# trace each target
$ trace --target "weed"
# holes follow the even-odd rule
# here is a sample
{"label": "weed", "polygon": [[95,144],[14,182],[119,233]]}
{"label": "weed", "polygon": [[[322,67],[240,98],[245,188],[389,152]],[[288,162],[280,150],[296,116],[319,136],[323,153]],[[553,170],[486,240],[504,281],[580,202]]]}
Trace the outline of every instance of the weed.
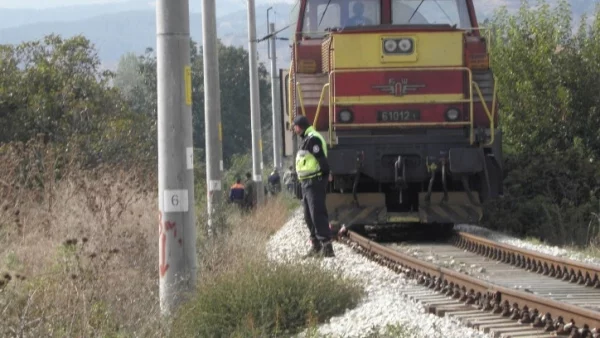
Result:
{"label": "weed", "polygon": [[352,281],[340,279],[314,265],[270,265],[265,261],[257,260],[244,267],[226,272],[200,286],[196,298],[184,307],[174,324],[173,336],[219,337],[224,336],[270,336],[284,333],[294,333],[305,326],[312,326],[355,306],[362,296],[362,290],[355,286]]}
{"label": "weed", "polygon": [[[180,328],[161,318],[158,291],[158,273],[156,179],[154,171],[144,167],[138,169],[115,166],[100,166],[84,169],[75,160],[76,154],[60,153],[50,145],[28,144],[0,145],[0,172],[5,173],[0,184],[0,275],[0,336],[121,337],[166,337],[171,329],[183,330],[203,321],[209,324],[202,332],[228,332],[234,336],[259,335],[264,332],[282,333],[304,326],[309,318],[315,323],[354,304],[360,292],[351,283],[308,267],[274,266],[267,264],[264,251],[268,240],[285,222],[294,201],[282,194],[268,199],[265,205],[250,213],[245,213],[223,201],[213,216],[212,231],[209,235],[204,198],[196,204],[199,261],[198,296],[183,309],[197,315],[200,308],[204,311]],[[201,177],[197,179],[196,191],[204,193],[204,183]],[[214,299],[216,312],[204,299]]]}

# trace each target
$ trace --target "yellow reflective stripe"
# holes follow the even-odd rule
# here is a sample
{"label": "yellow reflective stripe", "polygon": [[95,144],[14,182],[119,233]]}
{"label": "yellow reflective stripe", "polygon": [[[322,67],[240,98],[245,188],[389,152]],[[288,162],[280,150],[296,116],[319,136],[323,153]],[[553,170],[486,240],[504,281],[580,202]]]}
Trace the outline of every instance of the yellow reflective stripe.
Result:
{"label": "yellow reflective stripe", "polygon": [[[319,162],[315,156],[308,150],[299,150],[296,156],[296,171],[299,180],[304,180],[320,176],[322,176],[322,174]],[[322,136],[311,126],[305,132],[307,137],[314,137],[318,138],[321,142],[321,146],[326,157],[328,153],[327,150],[327,144]]]}
{"label": "yellow reflective stripe", "polygon": [[320,166],[315,156],[306,150],[302,150],[297,153],[296,162],[296,171],[299,178],[305,178],[306,176],[313,175],[320,172]]}
{"label": "yellow reflective stripe", "polygon": [[307,128],[306,132],[308,137],[316,137],[321,141],[323,150],[326,158],[328,155],[327,144],[324,138],[311,126],[312,127]]}

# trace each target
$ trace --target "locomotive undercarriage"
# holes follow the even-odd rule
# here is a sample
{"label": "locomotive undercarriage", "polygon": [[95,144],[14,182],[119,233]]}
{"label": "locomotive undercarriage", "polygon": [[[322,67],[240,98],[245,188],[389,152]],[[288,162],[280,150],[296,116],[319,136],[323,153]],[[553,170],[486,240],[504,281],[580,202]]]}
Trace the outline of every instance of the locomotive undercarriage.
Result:
{"label": "locomotive undercarriage", "polygon": [[328,157],[334,179],[327,194],[327,203],[332,229],[377,230],[408,230],[446,232],[452,229],[454,224],[466,223],[470,224],[477,223],[482,217],[482,203],[501,194],[502,175],[501,132],[496,130],[494,144],[490,147],[478,147],[470,145],[467,131],[459,129],[431,129],[424,131],[406,131],[392,135],[379,131],[337,133],[337,144],[330,149]]}

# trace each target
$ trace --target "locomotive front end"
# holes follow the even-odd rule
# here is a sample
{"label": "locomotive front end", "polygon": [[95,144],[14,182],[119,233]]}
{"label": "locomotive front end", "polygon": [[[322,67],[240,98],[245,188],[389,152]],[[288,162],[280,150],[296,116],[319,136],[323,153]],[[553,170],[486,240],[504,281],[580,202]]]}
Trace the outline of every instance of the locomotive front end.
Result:
{"label": "locomotive front end", "polygon": [[[358,4],[372,14],[370,25],[335,25],[335,18],[325,18],[334,23],[320,39],[318,60],[311,59],[309,46],[316,49],[314,42],[299,41],[295,46],[295,65],[319,65],[312,76],[303,72],[302,66],[296,68],[295,106],[298,113],[305,114],[328,141],[330,165],[334,178],[326,201],[333,227],[367,226],[377,228],[410,224],[438,224],[448,228],[457,223],[476,223],[483,217],[481,202],[501,194],[501,132],[498,128],[493,75],[490,69],[486,42],[475,25],[474,12],[470,0],[413,1],[409,0],[366,1],[308,1],[304,9],[303,27],[316,27],[326,15],[318,15],[335,4],[339,18],[349,15]],[[320,95],[313,95],[317,104],[311,104],[309,91],[302,88],[322,85]],[[322,78],[318,85],[306,80]]]}

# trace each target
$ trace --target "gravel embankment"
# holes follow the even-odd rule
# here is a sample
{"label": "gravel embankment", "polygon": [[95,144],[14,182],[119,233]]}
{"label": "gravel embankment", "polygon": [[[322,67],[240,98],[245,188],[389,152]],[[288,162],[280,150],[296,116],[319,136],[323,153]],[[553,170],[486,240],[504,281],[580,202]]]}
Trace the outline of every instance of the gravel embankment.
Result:
{"label": "gravel embankment", "polygon": [[[363,301],[355,308],[347,311],[343,315],[332,318],[329,323],[324,324],[319,327],[319,333],[328,337],[363,337],[371,333],[371,328],[376,327],[382,330],[388,325],[402,324],[408,329],[417,330],[418,334],[410,337],[443,337],[452,338],[486,337],[490,336],[465,327],[453,320],[425,313],[425,309],[420,304],[404,298],[401,291],[419,287],[412,281],[359,255],[346,246],[336,242],[334,246],[336,258],[326,258],[320,260],[322,267],[341,273],[345,276],[357,279],[364,285],[367,295]],[[301,257],[309,249],[308,236],[308,231],[302,217],[302,213],[299,209],[279,232],[273,236],[269,244],[268,252],[271,259],[290,262],[302,262]]]}
{"label": "gravel embankment", "polygon": [[497,242],[506,244],[554,256],[577,261],[589,264],[600,265],[600,259],[586,255],[582,253],[557,247],[540,244],[535,244],[488,229],[473,225],[466,225],[462,224],[455,226],[455,230],[464,232],[483,237]]}

